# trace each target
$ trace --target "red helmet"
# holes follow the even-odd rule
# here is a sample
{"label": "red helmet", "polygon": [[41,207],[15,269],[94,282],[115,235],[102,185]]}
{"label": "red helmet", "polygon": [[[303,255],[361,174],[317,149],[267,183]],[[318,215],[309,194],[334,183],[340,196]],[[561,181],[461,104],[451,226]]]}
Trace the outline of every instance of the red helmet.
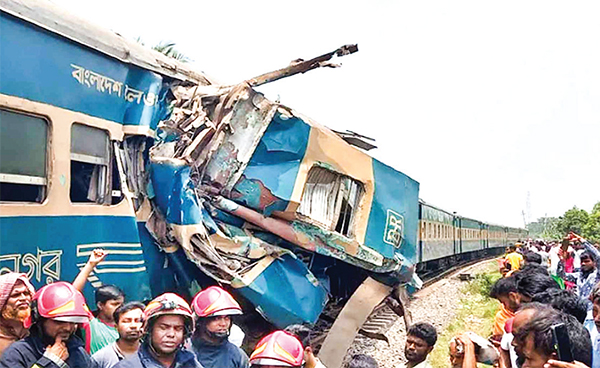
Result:
{"label": "red helmet", "polygon": [[265,365],[282,366],[291,367],[300,367],[303,362],[304,350],[300,341],[294,336],[284,331],[279,330],[272,333],[260,340],[250,357],[250,365]]}
{"label": "red helmet", "polygon": [[181,315],[185,317],[186,323],[190,324],[192,319],[192,311],[188,303],[181,297],[173,293],[164,293],[151,301],[146,307],[144,311],[144,315],[146,322],[162,315]]}
{"label": "red helmet", "polygon": [[92,316],[83,296],[72,284],[65,282],[56,282],[45,286],[38,290],[33,297],[32,304],[32,315],[24,321],[24,325],[28,328],[40,317],[66,322],[79,323],[84,323],[88,322]]}
{"label": "red helmet", "polygon": [[197,293],[192,302],[192,304],[195,314],[199,317],[207,317],[229,315],[239,315],[243,314],[240,306],[228,292],[217,286],[212,286]]}

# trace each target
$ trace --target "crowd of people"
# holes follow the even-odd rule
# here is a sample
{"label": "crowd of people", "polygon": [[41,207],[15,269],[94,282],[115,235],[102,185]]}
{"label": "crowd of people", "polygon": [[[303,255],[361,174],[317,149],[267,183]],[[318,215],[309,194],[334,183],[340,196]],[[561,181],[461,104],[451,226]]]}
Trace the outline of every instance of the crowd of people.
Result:
{"label": "crowd of people", "polygon": [[[501,368],[528,368],[559,367],[564,368],[585,367],[600,368],[600,274],[597,270],[597,261],[600,255],[597,244],[593,245],[578,235],[571,233],[560,241],[545,242],[541,240],[520,242],[509,247],[505,256],[499,263],[502,276],[492,287],[489,295],[500,302],[500,307],[495,316],[493,328],[489,341],[498,353],[497,359],[492,362]],[[485,341],[475,343],[475,349],[470,348],[472,339],[462,334],[457,341],[462,347],[458,353],[451,343],[450,354],[464,358],[455,367],[474,368],[477,361],[482,361],[481,351],[491,351]]]}
{"label": "crowd of people", "polygon": [[[25,274],[11,272],[0,276],[0,368],[164,368],[246,368],[291,367],[324,368],[310,346],[310,329],[303,325],[290,325],[286,331],[278,330],[266,336],[259,341],[249,358],[239,346],[241,340],[232,333],[232,317],[242,314],[242,308],[229,292],[218,286],[211,286],[197,293],[190,304],[174,293],[164,293],[146,304],[135,301],[125,303],[125,295],[116,285],[105,285],[95,290],[96,312],[91,312],[81,291],[89,274],[107,255],[102,249],[93,250],[89,261],[72,283],[60,281],[45,286],[36,291]],[[377,368],[360,355],[353,358],[349,368]]]}
{"label": "crowd of people", "polygon": [[[36,291],[25,274],[11,272],[0,276],[0,368],[161,368],[210,368],[289,367],[326,368],[315,354],[309,325],[293,325],[261,338],[249,358],[240,347],[244,335],[231,319],[243,313],[241,306],[228,291],[213,285],[198,292],[189,304],[181,297],[172,293],[162,294],[146,304],[136,301],[125,302],[124,293],[116,285],[104,285],[95,290],[96,311],[90,311],[81,292],[90,273],[107,256],[103,250],[97,248],[72,284],[62,281],[47,285]],[[489,295],[500,303],[489,340],[470,332],[454,337],[449,345],[449,364],[457,368],[476,368],[479,362],[503,368],[600,368],[600,273],[597,268],[600,250],[576,234],[570,234],[560,242],[529,241],[511,245],[499,263],[503,277],[494,284]],[[409,327],[404,350],[407,368],[432,368],[427,358],[437,342],[437,331],[431,324],[420,322]],[[346,368],[378,368],[377,362],[369,355],[357,354],[347,363]]]}

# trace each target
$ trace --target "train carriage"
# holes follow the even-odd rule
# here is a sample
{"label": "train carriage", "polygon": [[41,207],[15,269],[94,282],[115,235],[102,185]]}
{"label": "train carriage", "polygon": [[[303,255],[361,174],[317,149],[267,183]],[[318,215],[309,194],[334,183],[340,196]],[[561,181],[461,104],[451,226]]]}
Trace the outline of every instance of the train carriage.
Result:
{"label": "train carriage", "polygon": [[122,154],[122,143],[126,135],[151,139],[159,121],[166,116],[171,83],[178,82],[208,83],[205,77],[182,66],[177,69],[169,58],[150,51],[113,33],[91,25],[71,16],[49,2],[1,1],[0,6],[0,81],[0,272],[13,271],[26,272],[36,286],[59,280],[73,280],[95,247],[102,247],[110,252],[112,258],[95,269],[86,288],[86,296],[91,297],[93,288],[105,283],[121,284],[129,298],[143,300],[152,297],[146,262],[161,255],[153,245],[145,249],[140,241],[133,197],[126,195],[124,167],[117,158]]}
{"label": "train carriage", "polygon": [[421,201],[420,204],[420,229],[419,233],[420,237],[419,262],[427,262],[435,259],[439,259],[455,255],[457,251],[456,246],[454,226],[454,215]]}
{"label": "train carriage", "polygon": [[484,245],[482,235],[482,222],[468,218],[460,217],[460,231],[461,235],[460,248],[460,253],[464,253],[476,251],[484,249]]}
{"label": "train carriage", "polygon": [[491,248],[504,247],[506,244],[506,231],[504,227],[497,225],[489,225],[489,247]]}

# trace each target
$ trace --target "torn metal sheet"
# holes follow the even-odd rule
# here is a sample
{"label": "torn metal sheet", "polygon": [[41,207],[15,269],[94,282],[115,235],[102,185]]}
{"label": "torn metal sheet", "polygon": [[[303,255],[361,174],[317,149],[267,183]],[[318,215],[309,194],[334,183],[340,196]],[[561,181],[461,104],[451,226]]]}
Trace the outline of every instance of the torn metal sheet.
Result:
{"label": "torn metal sheet", "polygon": [[230,94],[228,104],[220,113],[224,115],[225,109],[229,110],[220,122],[221,127],[227,125],[229,129],[224,130],[223,142],[214,152],[204,171],[204,179],[207,184],[223,190],[223,194],[227,195],[241,176],[264,132],[272,119],[278,106],[265,99],[263,95],[246,86],[239,86]]}
{"label": "torn metal sheet", "polygon": [[327,292],[312,273],[307,269],[305,265],[292,254],[287,254],[278,258],[266,257],[257,265],[232,283],[239,293],[256,305],[259,313],[279,328],[283,328],[291,324],[306,323],[315,323],[328,300]]}
{"label": "torn metal sheet", "polygon": [[255,87],[297,74],[321,67],[339,67],[340,65],[327,62],[335,56],[339,57],[351,54],[358,51],[358,46],[355,44],[352,45],[345,45],[333,51],[309,60],[305,60],[299,59],[292,61],[291,65],[285,68],[270,72],[248,80],[250,86]]}

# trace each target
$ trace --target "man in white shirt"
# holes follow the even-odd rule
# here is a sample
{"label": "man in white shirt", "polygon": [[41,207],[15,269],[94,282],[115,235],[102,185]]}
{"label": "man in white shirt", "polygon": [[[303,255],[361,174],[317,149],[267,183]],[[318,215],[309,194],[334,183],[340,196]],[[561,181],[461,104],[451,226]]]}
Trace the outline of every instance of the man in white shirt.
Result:
{"label": "man in white shirt", "polygon": [[421,322],[412,325],[407,332],[407,338],[405,348],[405,356],[408,362],[405,366],[407,368],[432,368],[431,364],[427,361],[427,356],[433,349],[437,340],[437,330],[430,324]]}

